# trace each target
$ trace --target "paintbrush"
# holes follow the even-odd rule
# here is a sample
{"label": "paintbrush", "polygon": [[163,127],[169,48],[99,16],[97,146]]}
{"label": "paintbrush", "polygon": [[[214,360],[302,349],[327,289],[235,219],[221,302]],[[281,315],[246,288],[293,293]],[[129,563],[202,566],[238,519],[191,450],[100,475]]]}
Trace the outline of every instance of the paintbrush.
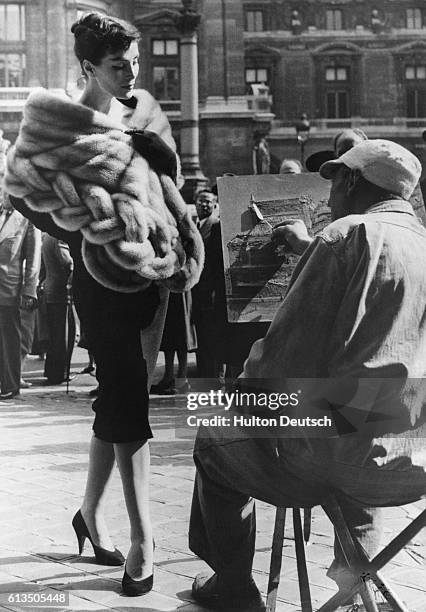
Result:
{"label": "paintbrush", "polygon": [[250,202],[249,207],[254,213],[259,221],[265,223],[273,230],[273,226],[266,220],[255,202],[253,194],[251,194],[251,198]]}

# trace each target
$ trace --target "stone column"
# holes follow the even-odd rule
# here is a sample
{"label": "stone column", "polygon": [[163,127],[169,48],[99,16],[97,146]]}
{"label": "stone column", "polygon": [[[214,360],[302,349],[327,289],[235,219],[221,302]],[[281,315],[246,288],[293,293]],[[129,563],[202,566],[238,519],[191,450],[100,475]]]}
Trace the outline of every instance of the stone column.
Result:
{"label": "stone column", "polygon": [[63,6],[59,9],[57,0],[45,0],[44,4],[45,34],[44,38],[46,47],[46,86],[50,89],[64,90],[66,86],[67,60],[68,51],[67,46],[67,41],[69,37],[67,30],[67,12]]}
{"label": "stone column", "polygon": [[176,16],[176,27],[181,34],[180,45],[181,108],[181,125],[180,136],[181,144],[180,149],[182,168],[185,179],[185,184],[182,190],[183,197],[189,204],[194,202],[196,192],[208,183],[200,168],[199,149],[199,118],[198,69],[198,59],[197,30],[201,17],[197,12],[192,9],[192,0],[183,0],[184,7]]}

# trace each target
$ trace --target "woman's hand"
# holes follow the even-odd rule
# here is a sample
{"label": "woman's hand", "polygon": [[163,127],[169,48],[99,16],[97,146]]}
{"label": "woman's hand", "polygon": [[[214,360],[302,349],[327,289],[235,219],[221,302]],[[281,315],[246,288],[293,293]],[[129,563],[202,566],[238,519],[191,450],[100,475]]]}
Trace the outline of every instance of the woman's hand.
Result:
{"label": "woman's hand", "polygon": [[134,148],[147,160],[152,168],[159,174],[164,173],[171,177],[174,182],[176,182],[177,172],[177,160],[175,152],[166,144],[162,138],[155,133],[147,130],[130,130],[125,133],[132,135]]}
{"label": "woman's hand", "polygon": [[273,227],[272,240],[276,245],[282,245],[287,247],[291,251],[299,255],[301,255],[311,243],[313,239],[309,235],[306,226],[302,220],[287,220]]}

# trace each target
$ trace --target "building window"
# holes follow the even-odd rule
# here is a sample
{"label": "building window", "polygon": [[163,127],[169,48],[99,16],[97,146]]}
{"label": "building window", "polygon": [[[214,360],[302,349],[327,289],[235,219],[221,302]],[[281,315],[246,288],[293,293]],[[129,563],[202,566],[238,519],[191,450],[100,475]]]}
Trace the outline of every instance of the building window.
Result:
{"label": "building window", "polygon": [[405,68],[405,78],[408,80],[426,80],[426,65],[407,65]]}
{"label": "building window", "polygon": [[247,10],[246,13],[246,31],[251,32],[259,32],[264,30],[264,18],[263,11],[259,10]]}
{"label": "building window", "polygon": [[152,55],[157,56],[178,56],[178,39],[152,39]]}
{"label": "building window", "polygon": [[25,41],[25,4],[9,3],[0,5],[0,40],[15,41]]}
{"label": "building window", "polygon": [[268,68],[246,68],[245,72],[245,76],[246,84],[263,83],[268,83]]}
{"label": "building window", "polygon": [[153,69],[153,94],[155,98],[161,101],[172,100],[180,100],[179,83],[179,73],[178,68],[174,67],[160,66],[155,66]]}
{"label": "building window", "polygon": [[326,108],[327,118],[332,119],[337,119],[346,118],[350,117],[349,92],[345,90],[340,91],[333,91],[327,92],[326,97]]}
{"label": "building window", "polygon": [[0,53],[0,87],[22,87],[25,83],[25,54],[11,53]]}
{"label": "building window", "polygon": [[332,119],[346,118],[350,117],[351,112],[350,105],[350,93],[349,68],[345,66],[329,66],[325,68],[325,107],[326,117]]}
{"label": "building window", "polygon": [[410,8],[406,10],[406,25],[407,29],[423,29],[423,19],[422,10],[419,8]]}
{"label": "building window", "polygon": [[325,73],[326,81],[348,81],[348,71],[347,67],[327,67]]}
{"label": "building window", "polygon": [[343,30],[343,19],[342,10],[338,9],[327,9],[326,12],[326,30]]}
{"label": "building window", "polygon": [[179,40],[174,38],[153,38],[151,42],[152,74],[152,87],[154,96],[161,101],[175,101],[180,99],[179,60]]}
{"label": "building window", "polygon": [[408,118],[421,118],[426,117],[426,63],[424,64],[416,65],[414,64],[405,66],[406,94],[406,114]]}
{"label": "building window", "polygon": [[422,118],[426,117],[426,90],[418,88],[409,88],[407,91],[407,118]]}

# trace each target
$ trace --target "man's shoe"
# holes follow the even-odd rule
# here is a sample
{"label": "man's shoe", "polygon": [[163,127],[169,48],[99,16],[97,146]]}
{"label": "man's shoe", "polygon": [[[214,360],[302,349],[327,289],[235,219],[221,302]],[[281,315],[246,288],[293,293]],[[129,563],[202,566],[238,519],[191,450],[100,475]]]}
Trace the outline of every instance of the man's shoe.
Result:
{"label": "man's shoe", "polygon": [[47,379],[43,384],[46,386],[55,386],[60,385],[66,382],[71,382],[76,377],[75,373],[74,375],[71,375],[67,378],[57,379],[47,378]]}
{"label": "man's shoe", "polygon": [[212,575],[206,572],[202,572],[196,576],[192,586],[192,595],[195,600],[206,607],[229,610],[243,610],[247,612],[264,612],[266,608],[261,595],[253,579],[247,583],[234,585],[230,587],[221,585],[217,574]]}
{"label": "man's shoe", "polygon": [[20,388],[23,389],[28,389],[28,388],[32,387],[32,383],[28,381],[25,381],[22,377],[20,380]]}
{"label": "man's shoe", "polygon": [[0,400],[9,400],[17,396],[19,396],[19,389],[17,390],[8,392],[0,394]]}
{"label": "man's shoe", "polygon": [[150,393],[158,395],[176,395],[175,380],[166,381],[163,379],[158,383],[151,386]]}

